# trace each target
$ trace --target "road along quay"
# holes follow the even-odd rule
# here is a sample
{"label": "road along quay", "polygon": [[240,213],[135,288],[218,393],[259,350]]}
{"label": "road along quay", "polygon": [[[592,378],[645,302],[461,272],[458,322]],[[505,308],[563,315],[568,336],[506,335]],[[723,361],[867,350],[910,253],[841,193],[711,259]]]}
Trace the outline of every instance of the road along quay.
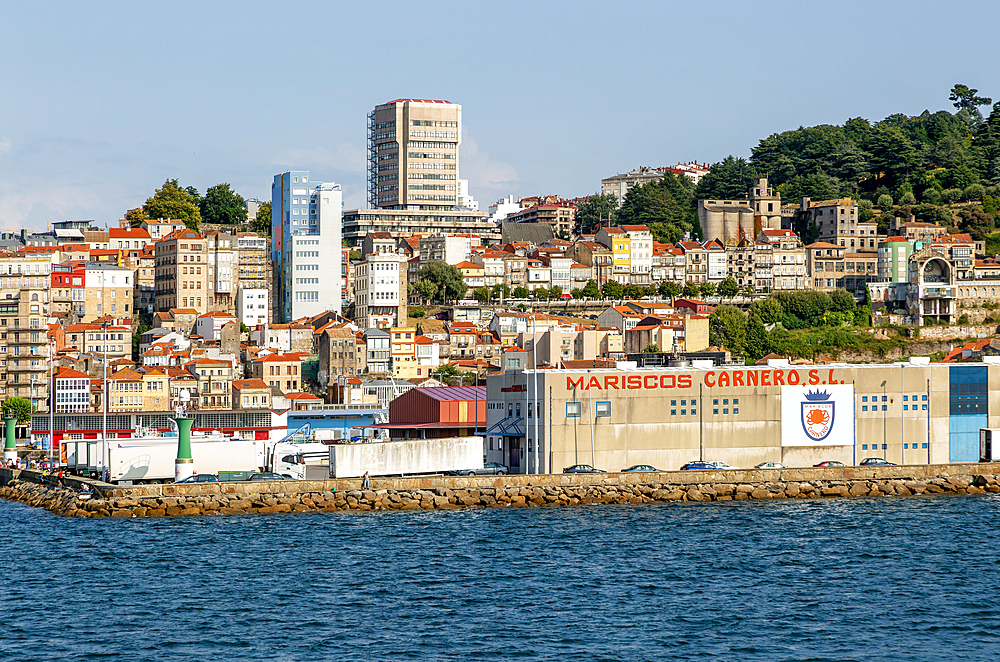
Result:
{"label": "road along quay", "polygon": [[[636,504],[658,502],[905,496],[929,494],[977,494],[1000,493],[1000,463],[958,463],[933,465],[752,470],[490,476],[439,476],[371,479],[367,490],[358,479],[116,486],[78,478],[65,478],[61,487],[56,479],[31,470],[0,469],[0,498],[40,507],[62,516],[89,517],[154,517],[251,514],[290,512],[455,509],[465,507],[535,507],[586,504]],[[89,498],[80,498],[84,483],[93,491]]]}

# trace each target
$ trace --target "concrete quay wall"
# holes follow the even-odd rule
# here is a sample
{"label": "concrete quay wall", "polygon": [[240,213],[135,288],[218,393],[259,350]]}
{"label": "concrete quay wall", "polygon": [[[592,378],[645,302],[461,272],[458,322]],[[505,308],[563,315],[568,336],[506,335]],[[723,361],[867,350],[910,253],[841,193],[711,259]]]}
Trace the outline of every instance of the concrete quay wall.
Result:
{"label": "concrete quay wall", "polygon": [[[657,501],[695,501],[935,494],[973,494],[1000,493],[1000,463],[965,463],[939,465],[639,473],[621,474],[577,474],[458,477],[443,476],[372,479],[368,489],[362,489],[361,480],[288,481],[135,486],[113,486],[77,478],[64,480],[65,489],[54,485],[53,479],[28,470],[0,469],[0,497],[44,508],[59,515],[80,517],[251,514],[302,511],[447,509],[463,507],[540,506],[603,503],[647,503]],[[92,499],[81,500],[76,487],[89,482],[96,491]]]}

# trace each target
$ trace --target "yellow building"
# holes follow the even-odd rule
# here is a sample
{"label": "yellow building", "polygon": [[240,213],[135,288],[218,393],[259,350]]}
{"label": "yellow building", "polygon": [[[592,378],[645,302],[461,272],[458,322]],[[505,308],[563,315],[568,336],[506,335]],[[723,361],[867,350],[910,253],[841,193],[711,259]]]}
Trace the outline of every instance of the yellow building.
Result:
{"label": "yellow building", "polygon": [[631,275],[631,240],[629,234],[620,227],[606,227],[599,230],[595,236],[597,242],[602,244],[612,251],[612,271],[608,279],[624,285],[629,284]]}
{"label": "yellow building", "polygon": [[170,407],[169,384],[169,377],[163,372],[157,369],[150,369],[142,377],[143,386],[142,393],[142,411],[168,411]]}
{"label": "yellow building", "polygon": [[417,377],[417,366],[418,368],[416,345],[416,327],[391,327],[390,332],[390,351],[391,369],[394,377],[404,379]]}

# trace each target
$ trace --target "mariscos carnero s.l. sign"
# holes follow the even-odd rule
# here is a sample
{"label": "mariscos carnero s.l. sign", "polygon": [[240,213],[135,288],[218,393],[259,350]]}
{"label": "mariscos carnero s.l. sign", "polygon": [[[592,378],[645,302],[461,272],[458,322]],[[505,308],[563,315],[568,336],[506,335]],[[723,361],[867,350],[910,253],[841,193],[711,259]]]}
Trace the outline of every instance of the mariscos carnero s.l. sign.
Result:
{"label": "mariscos carnero s.l. sign", "polygon": [[[761,387],[795,385],[844,384],[844,380],[837,380],[833,369],[824,370],[818,369],[801,370],[793,369],[773,369],[759,370],[748,369],[742,370],[708,371],[701,373],[701,382],[708,388],[723,387]],[[696,386],[695,377],[689,373],[654,374],[588,374],[566,376],[566,389],[571,390],[575,389],[620,390],[687,389]]]}

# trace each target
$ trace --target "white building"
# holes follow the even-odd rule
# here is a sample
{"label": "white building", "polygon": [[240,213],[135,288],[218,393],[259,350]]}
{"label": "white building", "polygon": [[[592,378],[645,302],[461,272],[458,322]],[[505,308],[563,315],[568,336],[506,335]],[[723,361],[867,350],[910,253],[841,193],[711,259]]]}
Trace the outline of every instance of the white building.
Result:
{"label": "white building", "polygon": [[499,224],[509,216],[521,210],[521,206],[516,195],[509,195],[488,206],[488,210],[489,216],[488,220],[493,222]]}
{"label": "white building", "polygon": [[365,260],[355,265],[355,322],[362,328],[372,328],[387,329],[394,326],[405,326],[407,319],[407,270],[408,260],[405,256],[393,254],[372,254]]}
{"label": "white building", "polygon": [[212,311],[199,316],[195,321],[192,331],[192,333],[199,336],[205,340],[213,341],[221,339],[221,333],[222,327],[226,324],[236,322],[238,325],[239,321],[236,316],[220,311]]}
{"label": "white building", "polygon": [[425,265],[428,260],[441,260],[452,266],[464,261],[471,261],[473,248],[479,248],[482,244],[481,238],[477,235],[472,233],[452,234],[435,233],[420,238],[420,255],[421,265]]}
{"label": "white building", "polygon": [[290,171],[275,176],[272,188],[272,266],[274,270],[274,282],[275,310],[281,321],[286,322],[330,310],[340,313],[342,308],[340,280],[341,276],[342,236],[342,192],[339,185],[310,182],[308,171]]}
{"label": "white building", "polygon": [[261,324],[267,324],[269,307],[268,292],[266,288],[245,288],[241,286],[237,288],[236,305],[236,315],[249,329]]}
{"label": "white building", "polygon": [[469,194],[468,185],[468,180],[464,179],[457,179],[457,202],[456,207],[462,209],[469,209],[479,211],[479,203]]}

